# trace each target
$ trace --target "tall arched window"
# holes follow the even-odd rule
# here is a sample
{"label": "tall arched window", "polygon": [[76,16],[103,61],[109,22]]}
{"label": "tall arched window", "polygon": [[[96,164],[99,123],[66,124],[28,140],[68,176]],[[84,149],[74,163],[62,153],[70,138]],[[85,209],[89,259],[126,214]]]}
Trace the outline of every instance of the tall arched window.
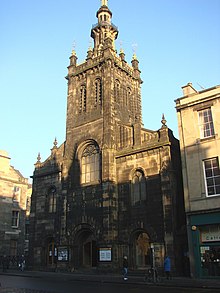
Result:
{"label": "tall arched window", "polygon": [[128,106],[130,102],[131,94],[131,90],[128,86],[127,88],[126,93],[126,98],[125,102],[126,106]]}
{"label": "tall arched window", "polygon": [[100,79],[98,77],[95,81],[95,106],[99,104],[100,106],[102,103],[102,84]]}
{"label": "tall arched window", "polygon": [[98,181],[100,178],[100,152],[98,146],[94,145],[95,144],[91,144],[87,146],[86,147],[82,153],[81,162],[81,182],[82,184],[87,183]]}
{"label": "tall arched window", "polygon": [[115,94],[115,101],[118,102],[120,101],[120,84],[119,80],[115,80],[114,92]]}
{"label": "tall arched window", "polygon": [[57,202],[56,188],[53,186],[49,189],[48,196],[48,212],[50,213],[54,213],[56,212]]}
{"label": "tall arched window", "polygon": [[83,84],[80,88],[80,107],[79,112],[86,112],[86,102],[87,104],[86,95],[86,86],[84,85]]}
{"label": "tall arched window", "polygon": [[142,171],[141,170],[137,170],[134,174],[132,180],[132,189],[131,187],[132,193],[131,199],[132,201],[132,205],[138,205],[142,203],[142,202],[146,200],[146,182],[145,177]]}

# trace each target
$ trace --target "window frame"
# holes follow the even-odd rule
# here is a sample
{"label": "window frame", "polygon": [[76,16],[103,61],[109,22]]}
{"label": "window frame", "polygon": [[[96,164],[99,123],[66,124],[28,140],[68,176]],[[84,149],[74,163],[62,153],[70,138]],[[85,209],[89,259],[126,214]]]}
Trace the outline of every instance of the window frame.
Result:
{"label": "window frame", "polygon": [[[197,111],[199,124],[200,138],[203,139],[207,139],[213,137],[215,134],[214,126],[214,122],[213,118],[212,111],[211,107],[206,107],[208,108],[201,109]],[[208,121],[205,121],[206,120]]]}
{"label": "window frame", "polygon": [[13,228],[18,228],[19,226],[20,214],[19,210],[12,210],[12,216],[11,221],[12,219],[11,226]]}
{"label": "window frame", "polygon": [[120,97],[121,85],[119,79],[116,79],[114,83],[114,88],[115,102],[119,103],[120,101]]}
{"label": "window frame", "polygon": [[[146,196],[147,190],[146,183],[146,179],[145,175],[143,171],[139,169],[137,169],[134,173],[132,177],[131,184],[132,185],[131,192],[131,202],[132,206],[139,206],[144,202],[146,201],[147,194]],[[138,191],[138,194],[135,194],[135,191]],[[136,181],[135,183],[135,179],[137,179]]]}
{"label": "window frame", "polygon": [[100,181],[100,163],[101,159],[99,146],[91,142],[91,144],[87,144],[83,150],[80,161],[81,163],[81,168],[80,172],[81,178],[81,184],[91,184],[96,183]]}
{"label": "window frame", "polygon": [[48,196],[48,213],[51,214],[56,213],[57,209],[57,191],[55,187],[53,186],[49,189]]}
{"label": "window frame", "polygon": [[[213,158],[208,158],[203,160],[203,164],[204,178],[205,183],[206,197],[220,196],[220,184],[219,184],[215,181],[220,181],[220,173],[219,158],[217,157],[211,157]],[[212,187],[215,192],[210,194],[209,190],[211,189]],[[206,164],[210,163],[210,168],[208,168],[207,169]],[[213,165],[213,161],[215,160],[215,162]],[[210,184],[212,181],[213,185]],[[209,174],[210,174],[210,176],[206,176]],[[218,190],[219,188],[219,192],[217,192]]]}

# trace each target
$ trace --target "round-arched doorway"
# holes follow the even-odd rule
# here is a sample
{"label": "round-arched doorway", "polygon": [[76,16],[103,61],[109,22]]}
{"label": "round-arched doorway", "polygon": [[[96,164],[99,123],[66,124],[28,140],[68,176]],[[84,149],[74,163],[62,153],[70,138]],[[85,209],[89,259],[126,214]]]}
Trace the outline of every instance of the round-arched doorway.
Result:
{"label": "round-arched doorway", "polygon": [[87,229],[82,229],[78,231],[75,235],[74,243],[72,249],[72,262],[75,268],[89,268],[96,267],[97,265],[97,248],[95,236],[91,230],[86,228]]}
{"label": "round-arched doorway", "polygon": [[138,231],[133,235],[132,248],[133,264],[134,268],[141,269],[143,268],[144,269],[149,266],[150,267],[152,263],[152,257],[150,245],[150,239],[149,235],[145,232],[141,231]]}

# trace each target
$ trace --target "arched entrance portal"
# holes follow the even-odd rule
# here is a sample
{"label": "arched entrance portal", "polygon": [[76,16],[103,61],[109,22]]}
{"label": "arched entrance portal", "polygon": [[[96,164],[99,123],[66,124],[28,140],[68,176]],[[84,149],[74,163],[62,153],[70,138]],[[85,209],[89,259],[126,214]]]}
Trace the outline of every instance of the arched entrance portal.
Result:
{"label": "arched entrance portal", "polygon": [[90,229],[81,229],[76,235],[75,240],[74,251],[75,267],[82,268],[89,268],[96,267],[97,265],[97,249],[96,240],[94,236],[94,235]]}
{"label": "arched entrance portal", "polygon": [[150,239],[147,233],[138,231],[134,234],[132,246],[133,264],[135,268],[140,269],[146,269],[146,267],[151,266],[151,254],[150,243]]}

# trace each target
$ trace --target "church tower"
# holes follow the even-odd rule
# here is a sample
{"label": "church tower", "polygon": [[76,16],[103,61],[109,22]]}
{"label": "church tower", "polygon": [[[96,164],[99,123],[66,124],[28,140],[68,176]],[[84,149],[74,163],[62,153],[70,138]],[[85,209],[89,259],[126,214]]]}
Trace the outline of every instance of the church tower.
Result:
{"label": "church tower", "polygon": [[50,155],[43,163],[38,155],[33,176],[33,186],[30,228],[31,232],[30,241],[30,262],[33,267],[84,269],[118,270],[124,255],[128,256],[130,269],[142,269],[152,265],[152,246],[157,254],[155,259],[157,267],[162,269],[165,251],[171,256],[174,268],[181,268],[180,257],[184,236],[184,214],[179,145],[167,125],[163,114],[161,128],[155,131],[144,128],[142,122],[141,97],[141,80],[138,60],[135,53],[129,65],[122,49],[117,53],[115,42],[118,36],[118,29],[112,22],[112,13],[108,6],[108,0],[103,0],[96,14],[97,23],[92,26],[91,33],[93,43],[88,49],[85,61],[78,64],[76,50],[72,51],[67,75],[68,85],[66,125],[66,139],[59,147],[56,138]]}
{"label": "church tower", "polygon": [[[91,30],[91,36],[94,41],[94,46],[88,49],[85,63],[77,64],[77,59],[76,52],[73,50],[70,60],[70,64],[68,68],[68,89],[66,139],[66,146],[67,152],[71,157],[75,142],[85,138],[85,133],[82,129],[86,129],[86,136],[97,141],[103,152],[104,164],[107,163],[102,179],[115,181],[115,176],[114,165],[112,157],[118,146],[123,147],[128,136],[130,145],[134,144],[134,128],[140,129],[142,123],[141,102],[140,87],[142,82],[140,78],[140,71],[138,67],[138,60],[134,54],[131,66],[126,62],[124,52],[121,50],[118,56],[115,47],[115,41],[118,35],[118,29],[112,22],[112,13],[107,5],[108,1],[101,1],[101,6],[97,12],[98,23],[93,26]],[[117,134],[119,130],[120,135]]]}
{"label": "church tower", "polygon": [[[126,62],[124,53],[121,49],[119,56],[115,48],[115,41],[118,35],[118,29],[112,22],[112,13],[108,6],[108,1],[101,1],[101,6],[97,12],[98,23],[92,26],[91,32],[91,36],[94,41],[94,46],[89,47],[85,62],[78,64],[76,53],[73,49],[70,61],[67,78],[68,82],[68,90],[65,157],[65,167],[67,171],[66,178],[68,178],[68,194],[75,194],[67,199],[71,207],[70,216],[71,220],[77,211],[77,205],[74,206],[74,202],[81,201],[83,192],[85,199],[83,204],[88,205],[86,199],[92,190],[94,196],[101,204],[103,217],[100,221],[102,234],[103,245],[112,245],[112,241],[117,237],[117,187],[116,160],[115,158],[117,149],[122,149],[126,146],[131,146],[136,143],[134,133],[136,131],[136,137],[140,137],[140,131],[142,123],[140,89],[142,81],[141,81],[137,58],[134,55],[131,65]],[[78,221],[83,221],[80,215]],[[91,201],[90,203],[91,212],[92,214]],[[93,221],[88,218],[87,221]]]}

